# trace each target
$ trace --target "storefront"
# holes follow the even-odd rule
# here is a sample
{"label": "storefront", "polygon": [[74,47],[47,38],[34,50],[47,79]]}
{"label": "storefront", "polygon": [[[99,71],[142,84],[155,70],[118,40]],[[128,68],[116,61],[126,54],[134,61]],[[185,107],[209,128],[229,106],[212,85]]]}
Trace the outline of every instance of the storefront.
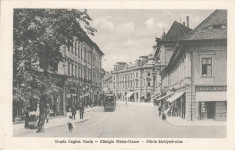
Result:
{"label": "storefront", "polygon": [[134,94],[133,96],[134,92],[128,92],[126,96],[125,95],[125,100],[130,101],[128,102],[133,102],[134,100]]}
{"label": "storefront", "polygon": [[173,94],[169,93],[168,94],[162,95],[158,98],[155,100],[158,104],[159,105],[161,105],[168,106],[166,100],[168,98]]}
{"label": "storefront", "polygon": [[175,116],[183,118],[185,118],[185,92],[177,92],[175,93],[174,93],[171,97],[166,100],[166,102],[168,102],[170,109],[170,114],[171,116]]}
{"label": "storefront", "polygon": [[198,106],[199,112],[198,110],[200,120],[210,119],[217,120],[226,120],[227,116],[227,92],[224,92],[219,91],[215,92],[196,92],[196,101],[198,102]]}

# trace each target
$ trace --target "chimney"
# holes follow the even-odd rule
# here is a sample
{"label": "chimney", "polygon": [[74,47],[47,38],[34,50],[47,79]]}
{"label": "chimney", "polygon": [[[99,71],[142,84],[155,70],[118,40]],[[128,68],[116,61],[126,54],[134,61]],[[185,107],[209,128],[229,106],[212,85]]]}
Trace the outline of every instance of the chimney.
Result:
{"label": "chimney", "polygon": [[183,22],[184,27],[185,26],[185,22]]}
{"label": "chimney", "polygon": [[187,26],[189,29],[189,16],[186,16]]}

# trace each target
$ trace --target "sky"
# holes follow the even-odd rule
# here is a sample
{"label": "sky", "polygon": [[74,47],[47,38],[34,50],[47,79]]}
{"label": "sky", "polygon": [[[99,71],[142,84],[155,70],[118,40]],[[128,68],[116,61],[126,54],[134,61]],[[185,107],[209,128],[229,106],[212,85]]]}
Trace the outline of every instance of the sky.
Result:
{"label": "sky", "polygon": [[91,38],[99,47],[104,53],[102,64],[102,68],[106,71],[112,71],[116,62],[133,62],[141,56],[148,55],[154,51],[152,47],[155,45],[155,37],[161,37],[164,30],[167,33],[174,21],[182,22],[186,22],[186,16],[189,16],[189,27],[193,29],[202,22],[205,18],[211,14],[215,10],[172,10],[136,9],[89,9],[88,13],[92,19],[91,25],[98,30],[97,31],[94,36],[90,36]]}

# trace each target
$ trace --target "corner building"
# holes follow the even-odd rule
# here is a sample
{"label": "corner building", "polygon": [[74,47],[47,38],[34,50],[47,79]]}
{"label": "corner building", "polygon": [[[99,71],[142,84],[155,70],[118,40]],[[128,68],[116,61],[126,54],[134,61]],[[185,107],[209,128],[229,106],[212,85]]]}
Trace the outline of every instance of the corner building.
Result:
{"label": "corner building", "polygon": [[164,93],[171,93],[169,98],[166,100],[171,106],[177,115],[188,120],[202,120],[207,119],[222,120],[226,120],[227,114],[227,42],[227,10],[216,10],[186,36],[180,40],[178,42],[168,65],[161,71],[162,87],[161,91]]}
{"label": "corner building", "polygon": [[113,78],[112,76],[113,81],[113,85],[114,93],[117,99],[124,101],[137,102],[149,102],[151,101],[151,97],[153,90],[153,75],[152,77],[154,61],[152,53],[148,56],[140,56],[138,60],[137,59],[135,63],[126,64],[128,63],[121,62],[117,62],[115,66],[114,65]]}

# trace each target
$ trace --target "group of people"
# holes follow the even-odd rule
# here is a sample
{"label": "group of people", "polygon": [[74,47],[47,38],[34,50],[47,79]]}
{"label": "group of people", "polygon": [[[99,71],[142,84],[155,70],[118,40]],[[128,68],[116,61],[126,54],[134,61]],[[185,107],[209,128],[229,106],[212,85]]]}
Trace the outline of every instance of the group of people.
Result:
{"label": "group of people", "polygon": [[164,122],[166,119],[166,115],[165,111],[166,109],[165,105],[161,105],[158,107],[159,117],[161,117]]}
{"label": "group of people", "polygon": [[[82,103],[80,103],[78,108],[80,116],[80,120],[83,120],[84,110],[84,105],[83,107]],[[71,108],[72,116],[71,115],[72,119],[76,120],[76,116],[77,110],[74,106]]]}
{"label": "group of people", "polygon": [[[33,109],[34,108],[28,107],[26,108],[25,115],[25,128],[39,128],[40,126],[39,117],[40,119],[40,115],[39,102],[37,106],[37,107]],[[84,107],[82,103],[80,103],[78,107],[79,108],[72,107],[71,110],[72,115],[69,116],[69,120],[67,124],[68,124],[69,132],[72,132],[72,128],[73,130],[75,127],[75,125],[73,121],[74,120],[76,119],[77,110],[79,110],[80,118],[80,120],[83,120],[84,112]],[[49,105],[45,105],[47,106],[45,109],[45,119],[42,119],[47,123],[49,122],[50,112]],[[34,124],[30,124],[31,120],[33,123]]]}

